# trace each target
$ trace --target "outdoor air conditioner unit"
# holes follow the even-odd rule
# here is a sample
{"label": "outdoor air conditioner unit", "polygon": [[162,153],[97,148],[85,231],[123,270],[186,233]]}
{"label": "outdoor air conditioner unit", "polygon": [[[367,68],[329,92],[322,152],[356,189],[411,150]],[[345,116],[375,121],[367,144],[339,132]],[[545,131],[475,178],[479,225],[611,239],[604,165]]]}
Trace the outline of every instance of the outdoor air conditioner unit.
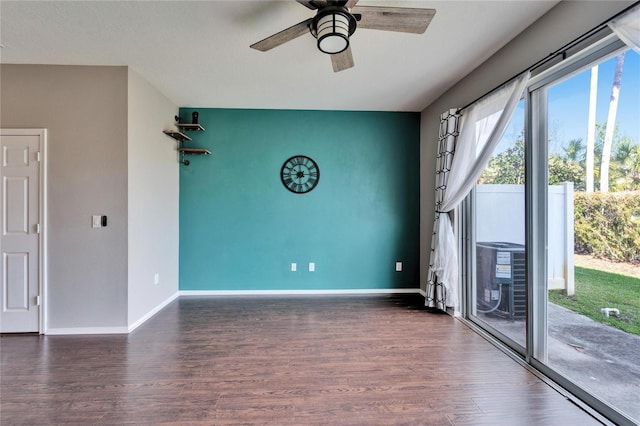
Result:
{"label": "outdoor air conditioner unit", "polygon": [[478,242],[476,246],[476,307],[478,312],[484,313],[511,319],[524,319],[526,315],[526,286],[525,249],[524,245],[507,242]]}

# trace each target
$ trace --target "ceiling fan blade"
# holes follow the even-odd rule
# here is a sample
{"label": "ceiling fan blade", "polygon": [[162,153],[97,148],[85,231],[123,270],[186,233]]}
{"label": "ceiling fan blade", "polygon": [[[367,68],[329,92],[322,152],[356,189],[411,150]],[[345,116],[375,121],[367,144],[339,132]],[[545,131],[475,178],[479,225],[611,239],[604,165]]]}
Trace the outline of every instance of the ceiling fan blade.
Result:
{"label": "ceiling fan blade", "polygon": [[348,9],[352,9],[356,5],[359,0],[348,0],[345,5],[346,8]]}
{"label": "ceiling fan blade", "polygon": [[296,38],[308,32],[310,24],[314,18],[310,18],[264,39],[251,45],[251,48],[262,51],[267,51]]}
{"label": "ceiling fan blade", "polygon": [[355,6],[350,12],[354,14],[360,14],[363,18],[357,23],[358,28],[362,28],[411,33],[420,34],[424,33],[436,12],[435,9],[401,8],[395,7],[363,6]]}
{"label": "ceiling fan blade", "polygon": [[354,63],[352,53],[350,46],[342,52],[335,54],[330,55],[333,67],[334,72],[339,72],[353,67]]}
{"label": "ceiling fan blade", "polygon": [[295,0],[299,3],[303,5],[312,10],[314,10],[322,8],[327,6],[327,1],[325,0]]}

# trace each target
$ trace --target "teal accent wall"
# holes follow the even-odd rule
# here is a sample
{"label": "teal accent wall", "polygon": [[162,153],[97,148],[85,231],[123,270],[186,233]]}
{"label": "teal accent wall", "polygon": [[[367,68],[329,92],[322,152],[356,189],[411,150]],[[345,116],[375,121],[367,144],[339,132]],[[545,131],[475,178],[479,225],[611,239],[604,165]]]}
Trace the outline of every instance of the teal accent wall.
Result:
{"label": "teal accent wall", "polygon": [[[278,290],[419,288],[419,173],[420,113],[265,110],[183,108],[179,111],[184,122],[191,122],[191,111],[199,111],[199,122],[207,131],[188,133],[194,139],[188,146],[205,147],[212,151],[212,156],[189,156],[190,166],[180,165],[180,290]],[[280,181],[280,170],[285,160],[296,154],[309,156],[318,163],[320,170],[319,185],[307,194],[293,194]],[[403,261],[403,272],[395,272],[395,261]],[[308,262],[315,262],[316,272],[308,272]],[[297,263],[298,272],[290,272],[291,262]]]}

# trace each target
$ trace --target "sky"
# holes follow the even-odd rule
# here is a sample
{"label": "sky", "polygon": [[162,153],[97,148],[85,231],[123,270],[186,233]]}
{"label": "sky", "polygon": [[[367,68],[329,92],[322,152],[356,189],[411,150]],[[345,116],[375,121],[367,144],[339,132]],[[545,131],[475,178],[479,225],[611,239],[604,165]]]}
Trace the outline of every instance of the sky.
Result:
{"label": "sky", "polygon": [[[548,103],[549,124],[548,135],[551,140],[550,152],[562,153],[562,149],[571,139],[581,139],[586,144],[591,72],[589,68],[573,76],[550,87],[548,93]],[[619,127],[619,135],[630,137],[635,144],[640,144],[640,55],[632,50],[628,50],[625,56],[616,121]],[[596,108],[596,123],[605,123],[607,119],[610,98],[615,68],[616,58],[613,57],[599,64],[597,101]],[[502,142],[495,151],[499,152],[511,145],[515,139],[519,137],[524,127],[524,103],[521,102],[503,138]]]}
{"label": "sky", "polygon": [[[564,144],[572,139],[581,139],[586,143],[591,70],[587,69],[579,74],[550,88],[549,93],[549,119],[550,125],[549,136],[553,137],[553,131],[557,132],[556,136],[557,142]],[[640,55],[630,49],[625,55],[616,120],[619,126],[619,135],[630,137],[636,144],[640,143]],[[596,123],[606,123],[616,62],[617,58],[613,57],[599,65],[596,116]]]}

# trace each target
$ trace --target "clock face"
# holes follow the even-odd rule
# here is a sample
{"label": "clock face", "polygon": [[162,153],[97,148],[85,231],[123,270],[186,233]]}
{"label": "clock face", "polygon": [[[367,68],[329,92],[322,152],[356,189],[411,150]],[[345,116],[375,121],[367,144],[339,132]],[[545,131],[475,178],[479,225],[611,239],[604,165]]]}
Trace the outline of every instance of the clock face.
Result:
{"label": "clock face", "polygon": [[281,170],[281,178],[282,182],[287,189],[298,194],[306,193],[314,189],[318,184],[320,175],[320,171],[316,162],[307,156],[300,155],[296,155],[285,161]]}

